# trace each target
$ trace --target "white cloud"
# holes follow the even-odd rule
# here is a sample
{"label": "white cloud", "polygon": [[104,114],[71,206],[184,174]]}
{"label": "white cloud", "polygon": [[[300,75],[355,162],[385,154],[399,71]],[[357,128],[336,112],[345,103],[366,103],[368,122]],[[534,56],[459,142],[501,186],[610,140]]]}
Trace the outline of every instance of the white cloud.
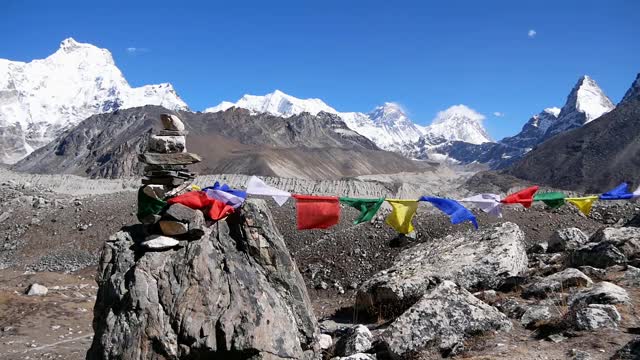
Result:
{"label": "white cloud", "polygon": [[133,55],[145,53],[150,51],[151,50],[147,48],[135,47],[129,47],[127,48],[126,49],[127,53]]}
{"label": "white cloud", "polygon": [[497,117],[503,117],[506,115],[502,112],[496,111],[497,112],[493,112],[493,115]]}
{"label": "white cloud", "polygon": [[528,32],[528,37],[531,38],[535,38],[536,34],[537,36],[537,31],[533,29],[530,29]]}

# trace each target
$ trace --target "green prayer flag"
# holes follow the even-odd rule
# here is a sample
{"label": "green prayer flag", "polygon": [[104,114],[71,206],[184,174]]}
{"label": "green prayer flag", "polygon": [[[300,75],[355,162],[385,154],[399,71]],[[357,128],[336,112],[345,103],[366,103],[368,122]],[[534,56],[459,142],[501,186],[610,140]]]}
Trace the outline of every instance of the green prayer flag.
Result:
{"label": "green prayer flag", "polygon": [[140,221],[147,216],[152,215],[158,214],[168,204],[165,201],[158,199],[153,198],[144,193],[143,188],[140,188],[138,192],[138,204],[137,217]]}
{"label": "green prayer flag", "polygon": [[561,192],[548,192],[546,193],[537,193],[534,197],[534,201],[541,201],[545,203],[549,208],[555,209],[560,207],[565,204],[565,199],[566,195]]}
{"label": "green prayer flag", "polygon": [[357,209],[360,211],[360,215],[354,222],[354,224],[358,224],[369,221],[373,218],[381,206],[385,199],[384,198],[374,199],[364,199],[354,198],[342,197],[338,199],[342,203]]}

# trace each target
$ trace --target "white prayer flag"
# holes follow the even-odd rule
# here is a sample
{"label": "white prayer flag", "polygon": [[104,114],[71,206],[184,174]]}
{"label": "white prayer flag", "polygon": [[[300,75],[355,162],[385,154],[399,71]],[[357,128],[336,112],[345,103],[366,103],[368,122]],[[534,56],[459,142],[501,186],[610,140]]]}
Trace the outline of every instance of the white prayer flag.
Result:
{"label": "white prayer flag", "polygon": [[463,202],[467,202],[472,204],[478,207],[483,211],[499,218],[503,217],[502,216],[501,207],[500,199],[501,200],[500,196],[495,194],[480,194],[460,200],[458,201]]}
{"label": "white prayer flag", "polygon": [[270,186],[264,183],[262,180],[255,176],[252,176],[247,183],[247,194],[269,196],[273,197],[274,201],[280,206],[281,206],[291,197],[290,193]]}

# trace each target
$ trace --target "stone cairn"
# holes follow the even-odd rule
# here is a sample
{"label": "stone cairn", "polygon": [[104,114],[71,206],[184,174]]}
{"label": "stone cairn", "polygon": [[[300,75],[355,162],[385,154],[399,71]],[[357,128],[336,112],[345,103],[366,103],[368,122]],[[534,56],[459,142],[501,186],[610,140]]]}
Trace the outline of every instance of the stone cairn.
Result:
{"label": "stone cairn", "polygon": [[[196,154],[188,153],[186,149],[186,138],[187,132],[183,123],[176,115],[168,114],[160,114],[163,130],[151,135],[147,145],[147,151],[139,155],[139,160],[146,165],[144,169],[145,176],[142,180],[142,192],[158,204],[163,202],[190,189],[196,174],[187,169],[188,165],[200,162],[201,158]],[[157,214],[146,215],[140,220],[145,227],[146,239],[140,244],[145,248],[156,250],[171,248],[178,245],[181,240],[195,240],[201,238],[204,233],[205,219],[201,210],[195,210],[181,204],[172,204]]]}

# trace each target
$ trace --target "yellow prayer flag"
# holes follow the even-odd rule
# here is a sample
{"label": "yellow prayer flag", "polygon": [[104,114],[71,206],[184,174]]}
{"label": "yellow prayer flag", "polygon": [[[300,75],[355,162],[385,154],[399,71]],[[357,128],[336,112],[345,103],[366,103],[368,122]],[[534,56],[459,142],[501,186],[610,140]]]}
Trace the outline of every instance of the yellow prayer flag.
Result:
{"label": "yellow prayer flag", "polygon": [[414,229],[412,224],[412,220],[416,212],[418,205],[418,200],[408,200],[388,199],[386,200],[392,207],[392,212],[386,217],[386,223],[395,229],[398,233],[405,234],[411,233]]}
{"label": "yellow prayer flag", "polygon": [[596,196],[586,196],[588,197],[570,198],[566,198],[565,200],[575,205],[584,215],[588,216],[590,213],[593,203],[600,197]]}

